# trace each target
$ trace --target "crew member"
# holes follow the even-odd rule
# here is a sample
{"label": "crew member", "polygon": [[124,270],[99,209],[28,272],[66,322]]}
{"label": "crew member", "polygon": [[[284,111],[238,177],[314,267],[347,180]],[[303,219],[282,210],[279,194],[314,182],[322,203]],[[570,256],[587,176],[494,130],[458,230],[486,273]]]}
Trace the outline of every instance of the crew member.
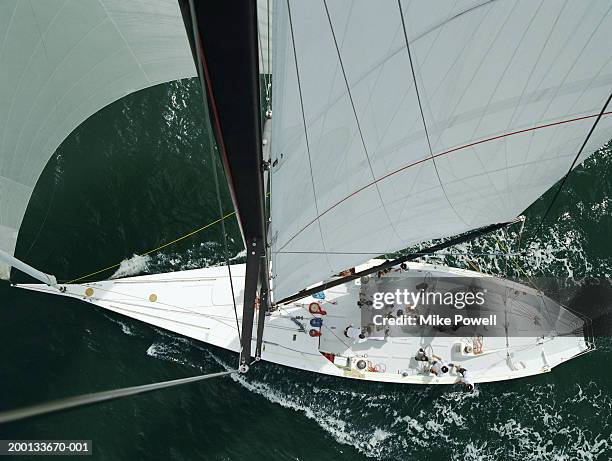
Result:
{"label": "crew member", "polygon": [[471,376],[471,375],[468,370],[463,367],[459,366],[456,370],[461,376],[459,383],[464,385],[469,392],[472,392],[475,388],[474,382],[472,381]]}
{"label": "crew member", "polygon": [[419,348],[415,356],[415,360],[418,361],[426,362],[429,361],[429,357],[427,356],[425,351],[423,348]]}
{"label": "crew member", "polygon": [[344,335],[349,338],[356,339],[365,339],[365,336],[361,328],[358,328],[351,325],[350,325],[344,330]]}
{"label": "crew member", "polygon": [[443,376],[447,374],[449,370],[449,366],[438,356],[434,354],[432,357],[433,358],[432,365],[429,371],[439,377]]}

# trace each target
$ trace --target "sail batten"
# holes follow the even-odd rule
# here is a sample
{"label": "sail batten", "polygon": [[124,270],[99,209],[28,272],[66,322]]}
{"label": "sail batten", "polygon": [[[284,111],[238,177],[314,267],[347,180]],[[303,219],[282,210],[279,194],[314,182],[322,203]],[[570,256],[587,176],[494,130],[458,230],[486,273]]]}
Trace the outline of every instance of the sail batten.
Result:
{"label": "sail batten", "polygon": [[[272,159],[278,161],[272,172],[271,240],[275,299],[280,299],[364,261],[361,254],[383,249],[388,253],[425,241],[458,234],[517,216],[565,174],[603,105],[612,84],[612,40],[606,31],[612,23],[608,2],[569,6],[555,3],[482,1],[449,3],[338,1],[304,2],[288,1],[275,3],[274,95],[273,102]],[[609,139],[612,116],[607,112],[583,151],[580,162]],[[306,136],[311,156],[307,160]]]}

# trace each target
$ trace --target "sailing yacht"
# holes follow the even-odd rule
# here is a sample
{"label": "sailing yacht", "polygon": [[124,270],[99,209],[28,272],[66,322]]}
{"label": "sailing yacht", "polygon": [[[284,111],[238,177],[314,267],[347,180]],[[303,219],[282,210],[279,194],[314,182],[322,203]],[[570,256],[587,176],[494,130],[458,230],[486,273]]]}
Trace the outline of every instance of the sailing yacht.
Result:
{"label": "sailing yacht", "polygon": [[[73,298],[239,354],[240,371],[245,372],[259,360],[333,376],[370,381],[415,384],[453,384],[462,380],[461,369],[468,369],[473,383],[499,381],[541,374],[594,348],[588,319],[550,299],[533,287],[478,272],[414,261],[420,257],[508,226],[532,203],[612,137],[612,112],[608,107],[612,78],[612,8],[607,1],[569,3],[472,0],[449,2],[326,0],[268,0],[236,2],[82,0],[69,2],[11,0],[0,3],[0,260],[0,273],[8,280],[12,266],[44,283],[20,284],[20,288]],[[43,168],[64,138],[87,117],[126,94],[164,82],[196,76],[200,79],[215,145],[210,150],[221,159],[246,250],[246,263],[83,283],[63,283],[13,256],[26,206]],[[474,318],[492,318],[483,328],[447,328],[435,324],[403,325],[397,319],[426,318],[437,306],[392,301],[376,307],[377,294],[401,291],[424,294],[441,289],[455,293],[460,288],[486,290],[491,300]],[[395,259],[376,258],[433,241],[439,243]],[[431,372],[434,360],[453,364],[448,373]],[[454,304],[449,308],[457,315],[470,311]],[[396,323],[378,326],[376,318]]]}

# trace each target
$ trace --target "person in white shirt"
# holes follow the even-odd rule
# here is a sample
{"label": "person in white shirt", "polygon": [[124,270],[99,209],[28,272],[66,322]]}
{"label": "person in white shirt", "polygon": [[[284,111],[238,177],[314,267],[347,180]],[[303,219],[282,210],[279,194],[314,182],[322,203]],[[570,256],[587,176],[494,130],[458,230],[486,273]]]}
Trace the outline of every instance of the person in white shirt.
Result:
{"label": "person in white shirt", "polygon": [[461,376],[459,383],[465,385],[466,389],[471,392],[475,389],[475,387],[474,383],[471,378],[471,375],[468,370],[462,367],[457,367],[457,371]]}
{"label": "person in white shirt", "polygon": [[419,348],[415,356],[415,360],[417,361],[424,362],[428,362],[429,360],[428,356],[427,356],[425,351],[423,348]]}
{"label": "person in white shirt", "polygon": [[363,333],[361,328],[358,328],[351,325],[350,325],[344,330],[344,335],[349,338],[356,339],[365,339],[365,335]]}
{"label": "person in white shirt", "polygon": [[446,375],[449,371],[449,367],[439,356],[431,354],[433,359],[431,369],[430,367],[430,372],[434,374],[439,377]]}

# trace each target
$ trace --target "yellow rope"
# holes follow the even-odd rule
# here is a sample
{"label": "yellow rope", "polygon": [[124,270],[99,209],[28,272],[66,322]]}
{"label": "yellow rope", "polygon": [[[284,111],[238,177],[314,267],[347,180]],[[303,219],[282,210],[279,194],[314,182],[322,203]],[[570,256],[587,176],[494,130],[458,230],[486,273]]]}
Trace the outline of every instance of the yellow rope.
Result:
{"label": "yellow rope", "polygon": [[470,259],[466,258],[466,260],[471,267],[478,272],[482,272],[478,266],[473,262]]}
{"label": "yellow rope", "polygon": [[[236,212],[234,211],[222,217],[188,233],[169,242],[163,244],[153,249],[147,251],[139,255],[141,256],[145,256],[158,251],[175,243],[189,237],[210,227],[235,214]],[[70,284],[98,274],[106,271],[112,269],[116,268],[120,266],[121,262],[110,266],[109,266],[91,273],[87,274],[75,279],[65,282]]]}
{"label": "yellow rope", "polygon": [[508,259],[518,272],[521,273],[531,281],[531,278],[526,272],[517,262],[515,257],[511,257],[509,248],[497,237],[494,237],[500,247],[506,254]]}

